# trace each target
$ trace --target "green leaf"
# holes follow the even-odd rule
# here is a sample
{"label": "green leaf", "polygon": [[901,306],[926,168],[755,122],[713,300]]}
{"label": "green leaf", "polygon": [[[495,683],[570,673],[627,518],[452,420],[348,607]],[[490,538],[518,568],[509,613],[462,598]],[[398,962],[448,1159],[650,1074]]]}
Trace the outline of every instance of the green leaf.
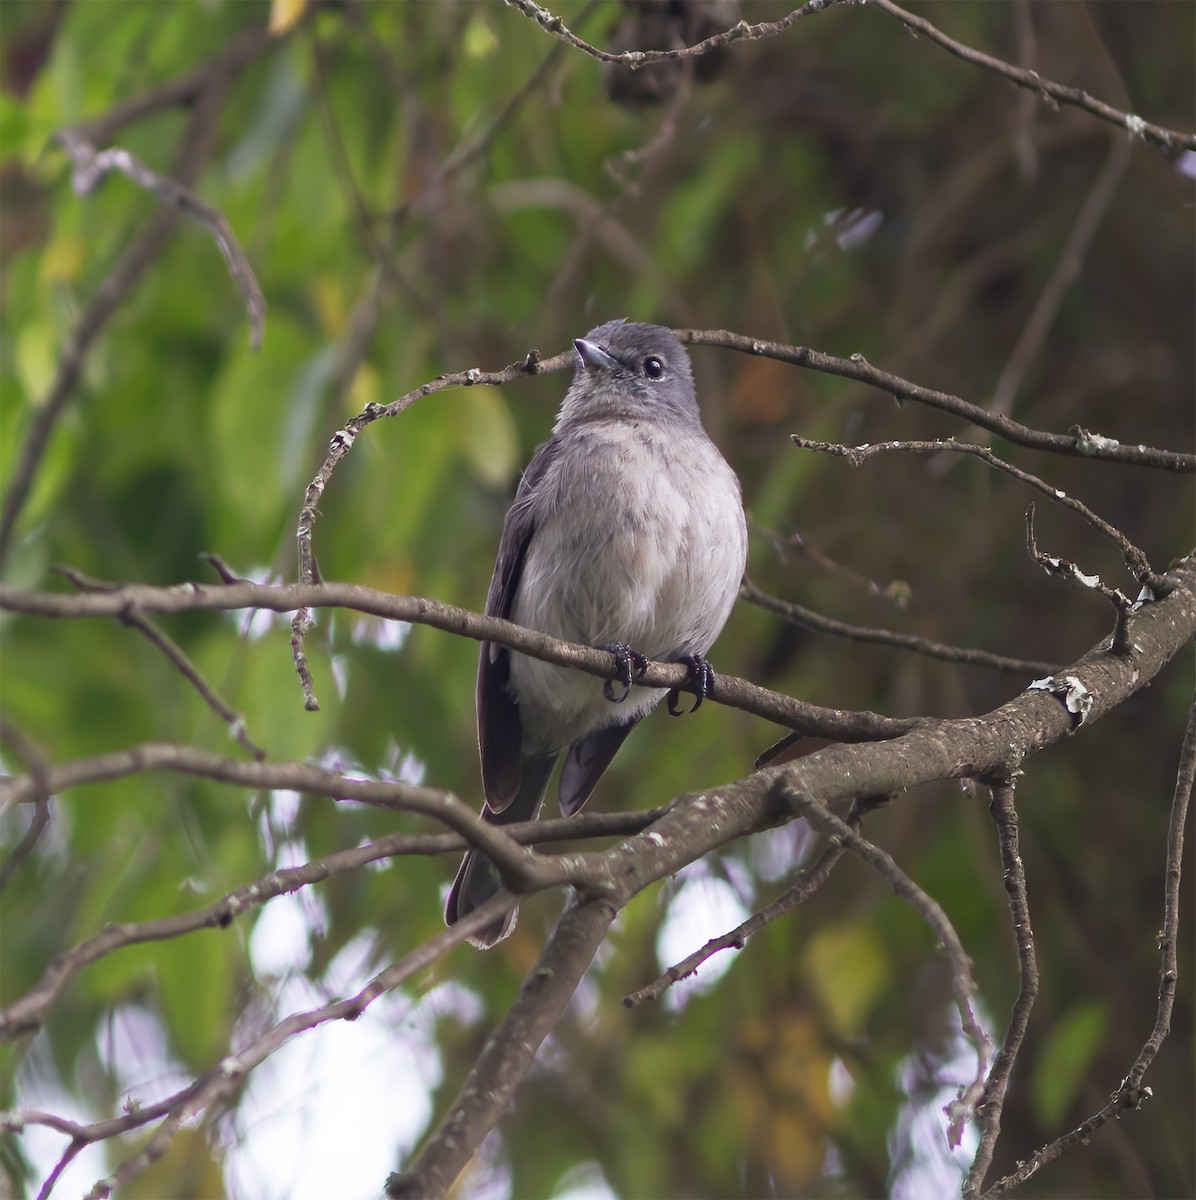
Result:
{"label": "green leaf", "polygon": [[805,957],[810,981],[837,1031],[849,1036],[859,1032],[861,1023],[881,990],[889,983],[891,969],[883,946],[871,929],[853,922],[827,925],[814,934],[806,948]]}
{"label": "green leaf", "polygon": [[1104,1001],[1094,1000],[1074,1007],[1057,1022],[1047,1035],[1035,1066],[1032,1089],[1034,1109],[1042,1126],[1048,1128],[1058,1125],[1064,1118],[1089,1076],[1089,1070],[1097,1055],[1106,1033],[1109,1019],[1108,1007]]}
{"label": "green leaf", "polygon": [[465,456],[485,483],[494,488],[506,486],[517,469],[520,446],[518,433],[508,405],[499,388],[479,387],[468,388],[459,403],[461,413],[455,427]]}

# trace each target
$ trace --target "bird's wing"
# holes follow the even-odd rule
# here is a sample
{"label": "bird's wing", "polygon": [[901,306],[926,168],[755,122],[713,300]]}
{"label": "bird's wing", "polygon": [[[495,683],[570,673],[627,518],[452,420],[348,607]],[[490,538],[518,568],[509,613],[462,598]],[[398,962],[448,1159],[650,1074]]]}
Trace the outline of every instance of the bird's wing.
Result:
{"label": "bird's wing", "polygon": [[[508,690],[510,655],[506,649],[483,642],[481,646],[476,697],[478,735],[484,792],[489,810],[496,813],[508,808],[520,789],[523,732],[517,705]],[[553,439],[538,448],[523,475],[514,501],[505,520],[485,610],[488,615],[510,618],[524,563],[535,529],[532,500],[560,445]]]}
{"label": "bird's wing", "polygon": [[563,815],[572,816],[583,806],[625,739],[641,718],[642,714],[623,724],[606,727],[579,739],[572,744],[563,764],[559,785],[560,807]]}

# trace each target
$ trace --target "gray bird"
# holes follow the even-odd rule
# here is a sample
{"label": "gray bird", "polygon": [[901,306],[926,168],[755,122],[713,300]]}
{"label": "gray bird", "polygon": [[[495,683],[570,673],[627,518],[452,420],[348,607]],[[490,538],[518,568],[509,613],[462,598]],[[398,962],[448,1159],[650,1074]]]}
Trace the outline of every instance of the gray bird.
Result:
{"label": "gray bird", "polygon": [[[612,320],[574,341],[577,368],[549,441],[537,448],[506,517],[485,611],[554,637],[610,650],[621,668],[620,691],[597,678],[482,643],[477,686],[477,717],[486,820],[499,825],[538,817],[552,773],[563,755],[559,787],[561,812],[570,816],[580,810],[630,731],[666,694],[665,690],[634,685],[633,674],[647,659],[685,662],[697,694],[696,709],[714,676],[704,658],[731,611],[746,564],[746,526],[739,480],[702,428],[688,356],[670,329]],[[467,852],[448,896],[445,916],[450,926],[503,889],[498,873],[487,857]],[[469,939],[483,949],[494,945],[514,930],[516,911]]]}

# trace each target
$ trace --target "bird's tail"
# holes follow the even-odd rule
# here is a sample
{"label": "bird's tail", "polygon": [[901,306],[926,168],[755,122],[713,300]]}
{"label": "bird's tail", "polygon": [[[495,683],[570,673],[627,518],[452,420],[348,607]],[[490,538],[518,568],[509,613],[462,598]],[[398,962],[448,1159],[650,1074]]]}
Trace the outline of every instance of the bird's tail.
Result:
{"label": "bird's tail", "polygon": [[[480,852],[472,850],[466,853],[448,895],[445,912],[446,924],[452,925],[503,890],[501,878],[493,863]],[[501,811],[496,812],[487,805],[482,810],[482,818],[496,826],[537,819],[549,782],[559,756],[553,755],[522,757],[519,789],[511,803]],[[510,935],[517,923],[518,909],[512,909],[505,917],[471,936],[468,940],[479,949],[488,949]]]}

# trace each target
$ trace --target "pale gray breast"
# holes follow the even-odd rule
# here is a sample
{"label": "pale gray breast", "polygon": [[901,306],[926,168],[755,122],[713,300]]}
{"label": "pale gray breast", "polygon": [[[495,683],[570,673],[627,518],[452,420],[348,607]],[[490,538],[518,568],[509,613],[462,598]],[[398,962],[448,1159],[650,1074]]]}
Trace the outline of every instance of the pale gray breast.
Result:
{"label": "pale gray breast", "polygon": [[537,491],[538,524],[525,563],[512,616],[517,622],[575,641],[597,644],[625,641],[651,658],[707,651],[733,605],[746,560],[746,530],[737,478],[701,430],[670,430],[646,423],[637,425],[603,423],[572,434],[568,452],[560,454]]}
{"label": "pale gray breast", "polygon": [[[706,654],[721,629],[735,600],[746,560],[746,527],[737,477],[702,430],[593,422],[572,435],[536,488],[536,522],[511,614],[517,623],[575,642],[598,646],[622,641],[650,658],[672,660],[686,654]],[[517,655],[512,657],[512,686],[519,702],[530,749],[556,749],[587,733],[652,708],[665,692],[637,687],[622,705],[605,700],[599,680]]]}

